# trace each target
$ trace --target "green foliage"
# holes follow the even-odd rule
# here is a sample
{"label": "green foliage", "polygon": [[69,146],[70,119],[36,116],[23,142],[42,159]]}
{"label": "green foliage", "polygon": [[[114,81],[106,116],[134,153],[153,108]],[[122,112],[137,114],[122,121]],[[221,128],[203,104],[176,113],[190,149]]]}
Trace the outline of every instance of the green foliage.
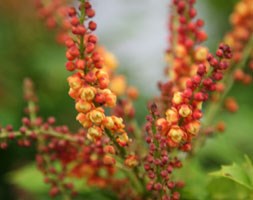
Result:
{"label": "green foliage", "polygon": [[[5,178],[6,178],[9,183],[16,186],[21,189],[24,190],[32,195],[36,196],[36,200],[44,200],[49,198],[48,196],[49,186],[44,183],[43,180],[44,180],[43,176],[40,171],[36,168],[35,164],[30,164],[17,170],[8,173]],[[74,183],[75,187],[81,195],[80,194],[80,198],[74,198],[78,200],[80,199],[85,200],[111,200],[115,199],[115,196],[109,191],[104,190],[100,189],[90,188],[85,185],[85,181],[83,180],[78,180],[80,181],[75,180]]]}
{"label": "green foliage", "polygon": [[229,179],[252,191],[253,191],[253,166],[251,161],[248,156],[245,156],[245,162],[241,165],[236,164],[238,163],[233,163],[232,165],[224,166],[221,167],[221,170],[214,172],[210,173],[211,176],[218,177],[222,177],[228,179]]}

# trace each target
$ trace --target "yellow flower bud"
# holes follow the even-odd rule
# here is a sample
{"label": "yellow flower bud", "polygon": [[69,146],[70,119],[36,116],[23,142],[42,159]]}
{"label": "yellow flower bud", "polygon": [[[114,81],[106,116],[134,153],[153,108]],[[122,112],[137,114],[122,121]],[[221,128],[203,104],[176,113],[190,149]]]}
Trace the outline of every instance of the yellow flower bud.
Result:
{"label": "yellow flower bud", "polygon": [[138,161],[137,156],[133,155],[129,155],[125,160],[124,164],[128,167],[132,168],[138,165]]}
{"label": "yellow flower bud", "polygon": [[175,104],[181,104],[183,100],[182,93],[181,92],[177,92],[173,95],[172,102]]}
{"label": "yellow flower bud", "polygon": [[191,134],[195,136],[196,135],[197,135],[200,129],[200,122],[196,120],[197,121],[193,121],[187,124],[186,127],[187,132],[189,132]]}
{"label": "yellow flower bud", "polygon": [[110,130],[112,130],[114,126],[114,121],[112,117],[105,117],[103,121],[103,125],[106,126],[104,127]]}
{"label": "yellow flower bud", "polygon": [[96,126],[92,126],[94,127],[90,127],[87,132],[87,138],[92,141],[96,141],[94,140],[99,139],[102,137],[102,132],[101,128],[100,128]]}
{"label": "yellow flower bud", "polygon": [[79,113],[76,118],[76,120],[80,121],[78,122],[82,124],[84,128],[90,128],[88,127],[92,126],[92,122],[87,117],[84,113]]}
{"label": "yellow flower bud", "polygon": [[128,133],[123,132],[125,133],[120,134],[116,140],[119,145],[122,146],[126,146],[129,142],[129,138],[127,134]]}
{"label": "yellow flower bud", "polygon": [[81,78],[75,75],[71,75],[73,76],[69,76],[67,79],[68,82],[71,89],[72,88],[74,90],[76,90],[80,88],[81,88],[82,84],[82,80],[80,79]]}
{"label": "yellow flower bud", "polygon": [[177,110],[175,109],[177,108],[170,108],[172,109],[168,109],[165,114],[166,115],[166,119],[170,124],[174,124],[178,122],[179,119]]}
{"label": "yellow flower bud", "polygon": [[198,47],[195,51],[195,58],[196,60],[202,62],[200,61],[205,61],[207,57],[208,53],[208,49],[205,47]]}
{"label": "yellow flower bud", "polygon": [[81,99],[77,102],[76,101],[75,107],[78,112],[86,113],[91,110],[94,106],[92,103],[85,101]]}
{"label": "yellow flower bud", "polygon": [[180,143],[185,133],[179,126],[173,126],[170,130],[168,134],[168,135],[171,139],[172,141],[176,143]]}
{"label": "yellow flower bud", "polygon": [[187,52],[186,53],[186,48],[182,45],[177,45],[175,49],[176,56],[179,58],[182,58],[186,56]]}
{"label": "yellow flower bud", "polygon": [[95,97],[96,93],[96,89],[94,87],[88,86],[90,87],[85,87],[81,89],[80,93],[81,99],[88,101],[92,101]]}
{"label": "yellow flower bud", "polygon": [[179,111],[180,116],[185,117],[187,117],[192,114],[192,110],[191,109],[187,104],[184,104],[180,106]]}
{"label": "yellow flower bud", "polygon": [[101,124],[105,117],[104,110],[102,108],[99,108],[95,109],[91,111],[88,113],[89,117],[89,118],[93,123],[97,124]]}

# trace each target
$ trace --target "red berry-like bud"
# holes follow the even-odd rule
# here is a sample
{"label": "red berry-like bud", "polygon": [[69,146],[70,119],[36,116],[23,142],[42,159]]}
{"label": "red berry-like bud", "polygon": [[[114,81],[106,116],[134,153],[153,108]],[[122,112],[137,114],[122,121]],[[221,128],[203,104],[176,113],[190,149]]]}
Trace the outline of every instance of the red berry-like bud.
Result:
{"label": "red berry-like bud", "polygon": [[73,40],[69,38],[69,40],[68,38],[65,42],[66,47],[69,48],[73,46],[74,45],[75,45],[74,41]]}
{"label": "red berry-like bud", "polygon": [[89,8],[87,9],[86,10],[86,15],[90,18],[94,17],[95,15],[95,11],[93,9]]}
{"label": "red berry-like bud", "polygon": [[194,18],[195,17],[197,13],[195,9],[193,8],[192,7],[189,11],[189,14],[190,18]]}
{"label": "red berry-like bud", "polygon": [[216,52],[216,55],[219,57],[223,57],[223,51],[220,49],[219,48]]}
{"label": "red berry-like bud", "polygon": [[77,34],[82,35],[84,35],[86,33],[86,29],[83,25],[79,25],[78,27],[77,25]]}
{"label": "red berry-like bud", "polygon": [[60,191],[58,187],[56,186],[54,186],[50,189],[49,194],[51,197],[54,197],[58,195]]}
{"label": "red berry-like bud", "polygon": [[96,36],[94,35],[89,35],[88,40],[88,42],[95,43],[93,44],[97,43],[98,40]]}
{"label": "red berry-like bud", "polygon": [[192,78],[193,83],[198,85],[201,81],[202,78],[200,77],[202,76],[196,75]]}
{"label": "red berry-like bud", "polygon": [[80,22],[78,17],[74,16],[75,17],[72,17],[70,21],[71,25],[76,26],[80,23]]}
{"label": "red berry-like bud", "polygon": [[79,59],[76,61],[76,65],[77,69],[79,69],[83,70],[85,67],[85,61],[81,59]]}
{"label": "red berry-like bud", "polygon": [[204,96],[202,92],[198,92],[194,94],[194,99],[197,101],[203,101],[204,100]]}
{"label": "red berry-like bud", "polygon": [[95,22],[91,21],[90,20],[88,27],[89,25],[89,29],[92,31],[96,30],[97,26],[97,24]]}
{"label": "red berry-like bud", "polygon": [[69,61],[68,61],[65,66],[67,67],[65,68],[69,71],[74,71],[76,66],[75,65],[73,62]]}
{"label": "red berry-like bud", "polygon": [[206,66],[202,64],[201,63],[198,67],[197,73],[199,74],[197,75],[203,76],[206,72]]}
{"label": "red berry-like bud", "polygon": [[76,15],[76,9],[74,7],[70,7],[68,10],[68,15],[71,17]]}
{"label": "red berry-like bud", "polygon": [[223,74],[221,72],[217,72],[213,74],[213,78],[218,81],[222,79],[223,78]]}
{"label": "red berry-like bud", "polygon": [[95,45],[92,43],[88,43],[86,47],[86,52],[88,53],[92,53],[95,48]]}

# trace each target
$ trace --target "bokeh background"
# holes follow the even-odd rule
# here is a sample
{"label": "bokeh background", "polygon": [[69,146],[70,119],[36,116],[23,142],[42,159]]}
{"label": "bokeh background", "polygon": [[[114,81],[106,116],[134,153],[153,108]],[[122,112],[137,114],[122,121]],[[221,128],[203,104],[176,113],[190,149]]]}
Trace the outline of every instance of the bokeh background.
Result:
{"label": "bokeh background", "polygon": [[[20,124],[20,120],[23,114],[24,104],[22,94],[22,82],[25,77],[30,77],[34,80],[39,100],[41,116],[46,117],[52,115],[56,117],[59,124],[66,124],[74,129],[79,126],[75,119],[75,112],[73,102],[67,95],[68,87],[66,81],[68,74],[65,70],[65,49],[56,43],[53,31],[49,31],[36,16],[36,11],[32,0],[24,0],[20,1],[14,0],[0,0],[0,124],[4,126],[10,124],[17,128]],[[137,113],[140,122],[144,122],[144,117],[147,112],[145,105],[148,99],[158,93],[156,85],[158,80],[163,80],[164,60],[164,52],[167,47],[168,29],[168,1],[158,0],[93,0],[97,15],[95,19],[98,24],[97,34],[100,39],[100,43],[117,56],[120,64],[119,72],[127,76],[130,84],[138,87],[141,92],[141,96],[137,103],[139,109]],[[253,159],[253,115],[252,108],[253,93],[252,86],[236,85],[232,90],[230,95],[235,95],[241,109],[235,114],[221,112],[219,118],[226,122],[227,126],[225,133],[208,140],[207,144],[202,148],[189,168],[194,175],[193,180],[196,184],[205,183],[202,181],[208,172],[219,169],[221,164],[230,164],[234,162],[242,162],[245,154]],[[48,199],[45,190],[40,182],[42,177],[34,178],[40,175],[31,168],[23,168],[34,160],[35,148],[23,149],[11,144],[10,148],[5,151],[0,150],[0,200],[23,199]],[[228,22],[229,14],[237,0],[206,0],[197,2],[198,16],[204,19],[206,23],[205,28],[209,36],[207,44],[212,51],[216,48],[224,33],[228,31],[230,27]],[[102,197],[91,197],[87,199],[102,199]],[[20,167],[27,171],[19,171]],[[25,172],[27,176],[22,176]]]}

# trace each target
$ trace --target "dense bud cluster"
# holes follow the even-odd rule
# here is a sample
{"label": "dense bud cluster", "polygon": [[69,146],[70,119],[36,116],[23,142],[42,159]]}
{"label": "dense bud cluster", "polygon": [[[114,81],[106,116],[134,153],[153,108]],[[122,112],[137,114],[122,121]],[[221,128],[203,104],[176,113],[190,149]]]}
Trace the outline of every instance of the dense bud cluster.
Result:
{"label": "dense bud cluster", "polygon": [[52,0],[48,1],[44,0],[35,0],[35,4],[37,11],[38,15],[44,22],[48,28],[56,30],[57,34],[56,35],[56,41],[63,44],[67,37],[67,31],[70,27],[70,23],[66,20],[67,10],[66,5],[68,0]]}
{"label": "dense bud cluster", "polygon": [[[75,71],[75,73],[68,78],[69,85],[70,87],[69,94],[76,102],[76,109],[79,113],[76,118],[81,123],[83,127],[87,129],[87,138],[92,141],[99,141],[105,134],[105,128],[112,132],[118,143],[122,147],[127,145],[129,141],[127,133],[125,132],[122,118],[114,116],[106,116],[105,114],[104,107],[115,107],[116,103],[116,96],[109,88],[109,78],[108,69],[115,67],[113,66],[105,66],[104,59],[98,49],[97,51],[97,37],[92,33],[98,25],[90,19],[96,14],[91,5],[87,0],[79,5],[79,18],[78,15],[78,11],[73,7],[68,10],[69,19],[71,26],[73,37],[71,37],[65,42],[67,49],[66,56],[68,60],[65,67],[70,71]],[[113,61],[110,65],[114,65]]]}
{"label": "dense bud cluster", "polygon": [[[174,0],[172,8],[173,14],[171,18],[170,29],[171,31],[170,48],[167,52],[167,56],[169,75],[170,79],[165,83],[159,83],[161,94],[160,98],[156,100],[159,104],[154,104],[149,108],[151,115],[147,117],[146,129],[148,136],[146,140],[149,145],[149,152],[146,161],[145,168],[148,174],[150,181],[147,186],[148,189],[158,193],[162,199],[179,199],[180,197],[177,192],[177,185],[184,186],[180,184],[173,182],[171,174],[173,169],[181,167],[183,163],[176,157],[172,157],[173,151],[179,151],[188,152],[192,150],[192,139],[197,136],[201,128],[202,108],[202,104],[209,99],[210,93],[217,91],[221,92],[220,81],[223,79],[224,73],[229,68],[229,64],[228,60],[232,58],[231,48],[227,45],[221,44],[216,52],[216,56],[213,56],[206,47],[198,45],[207,38],[206,34],[201,29],[204,24],[200,19],[194,20],[196,13],[194,6],[195,1]],[[223,131],[221,125],[217,129]]]}
{"label": "dense bud cluster", "polygon": [[204,24],[203,20],[199,19],[195,19],[197,12],[194,7],[195,1],[179,0],[173,1],[172,10],[173,14],[171,16],[169,28],[171,32],[170,41],[171,46],[167,51],[167,55],[166,55],[169,67],[169,75],[173,82],[179,90],[185,87],[185,83],[188,77],[195,75],[197,68],[197,64],[205,62],[209,50],[205,47],[200,46],[196,46],[207,39],[207,35],[202,29]]}
{"label": "dense bud cluster", "polygon": [[[178,168],[182,168],[182,163],[176,156],[172,156],[171,152],[168,148],[168,142],[167,138],[164,133],[167,127],[160,126],[155,132],[154,130],[157,124],[163,124],[166,120],[160,118],[157,106],[154,103],[149,106],[150,113],[147,117],[147,122],[145,126],[145,129],[147,133],[146,141],[149,145],[149,149],[144,165],[144,169],[146,170],[147,176],[150,181],[147,184],[147,190],[152,191],[155,196],[160,196],[161,199],[166,200],[170,199],[177,200],[180,198],[180,194],[176,191],[184,185],[182,181],[174,181],[171,176],[173,171]],[[176,130],[176,126],[173,130],[171,128],[171,135],[173,135],[175,140],[179,140],[181,136],[179,135],[180,130]]]}

